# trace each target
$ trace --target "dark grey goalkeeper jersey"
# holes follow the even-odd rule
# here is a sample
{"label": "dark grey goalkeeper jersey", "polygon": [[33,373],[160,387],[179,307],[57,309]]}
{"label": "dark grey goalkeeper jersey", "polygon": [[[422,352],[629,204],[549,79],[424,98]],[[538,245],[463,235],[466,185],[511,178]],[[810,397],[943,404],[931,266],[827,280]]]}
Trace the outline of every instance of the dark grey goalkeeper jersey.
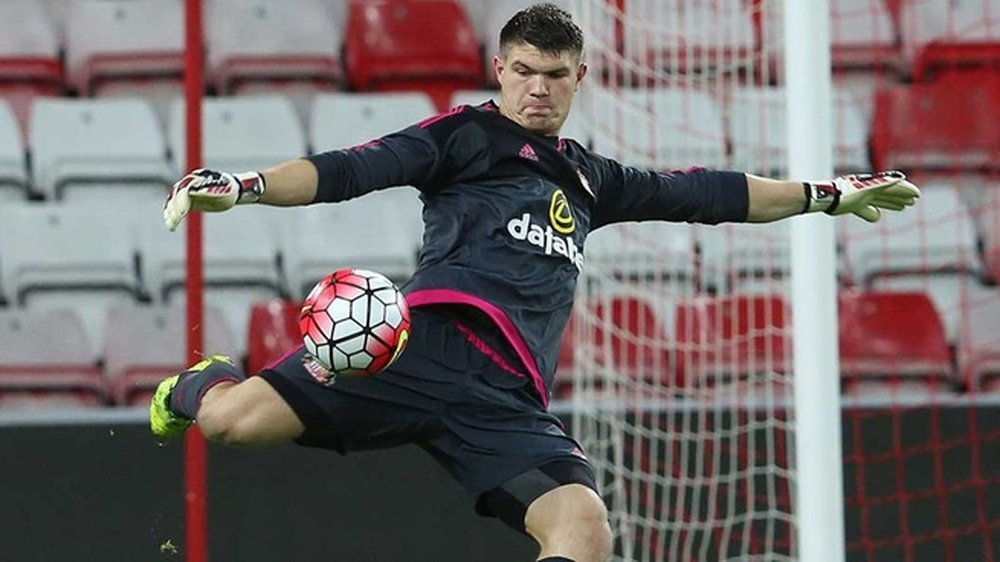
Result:
{"label": "dark grey goalkeeper jersey", "polygon": [[635,169],[592,153],[574,140],[538,136],[501,115],[492,101],[477,107],[461,106],[396,133],[350,149],[327,152],[309,157],[319,171],[320,184],[316,202],[342,201],[390,186],[414,185],[422,192],[425,231],[417,271],[402,288],[411,306],[460,302],[477,307],[495,322],[530,375],[543,402],[547,402],[562,336],[570,315],[576,282],[584,263],[584,242],[589,231],[614,222],[656,220],[714,223],[745,220],[749,206],[745,174],[695,168],[667,173]]}

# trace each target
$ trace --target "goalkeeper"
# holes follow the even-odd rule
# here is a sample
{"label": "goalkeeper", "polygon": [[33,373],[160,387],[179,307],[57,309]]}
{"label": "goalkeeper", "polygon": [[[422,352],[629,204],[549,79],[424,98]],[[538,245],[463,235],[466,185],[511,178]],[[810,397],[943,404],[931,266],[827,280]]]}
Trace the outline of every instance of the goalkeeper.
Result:
{"label": "goalkeeper", "polygon": [[190,211],[226,211],[241,203],[287,206],[340,202],[391,186],[412,185],[421,190],[425,231],[417,271],[402,287],[412,311],[411,340],[391,368],[373,377],[340,377],[333,386],[318,385],[304,365],[301,347],[249,380],[226,357],[210,357],[160,383],[150,407],[152,432],[162,438],[179,435],[195,421],[208,439],[238,446],[292,441],[342,452],[416,443],[435,457],[476,500],[476,510],[536,539],[541,562],[598,562],[610,558],[613,537],[592,467],[584,452],[546,409],[560,343],[569,317],[588,232],[622,221],[766,222],[806,213],[853,215],[874,223],[884,211],[899,211],[914,203],[920,191],[898,171],[849,176],[823,181],[779,181],[736,172],[697,168],[666,173],[625,166],[558,135],[588,67],[582,61],[583,37],[568,14],[549,3],[520,10],[502,28],[494,69],[500,85],[499,99],[475,107],[463,106],[358,147],[321,153],[256,172],[193,171],[176,183],[163,211],[166,224],[173,231]]}

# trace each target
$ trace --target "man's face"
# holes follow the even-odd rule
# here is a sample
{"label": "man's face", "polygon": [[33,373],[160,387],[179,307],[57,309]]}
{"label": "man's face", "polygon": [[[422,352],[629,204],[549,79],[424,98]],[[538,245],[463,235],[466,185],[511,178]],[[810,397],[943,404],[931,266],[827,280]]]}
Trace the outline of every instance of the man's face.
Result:
{"label": "man's face", "polygon": [[537,47],[527,43],[519,43],[510,46],[507,51],[494,59],[494,67],[501,90],[500,109],[502,114],[536,134],[553,136],[558,134],[568,115],[574,95],[587,70],[586,65],[581,63],[576,55],[566,51],[557,56],[540,51]]}

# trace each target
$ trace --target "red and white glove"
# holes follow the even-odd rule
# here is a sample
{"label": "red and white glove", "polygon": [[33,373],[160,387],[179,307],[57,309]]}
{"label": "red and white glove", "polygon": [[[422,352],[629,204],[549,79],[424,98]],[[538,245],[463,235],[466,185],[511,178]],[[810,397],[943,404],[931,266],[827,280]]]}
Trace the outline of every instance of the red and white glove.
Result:
{"label": "red and white glove", "polygon": [[869,174],[856,174],[837,177],[831,181],[805,182],[806,205],[803,212],[824,212],[831,215],[839,215],[852,213],[871,223],[877,222],[881,217],[882,209],[898,211],[913,205],[920,196],[920,189],[907,180],[904,173],[897,171],[885,171]]}
{"label": "red and white glove", "polygon": [[187,214],[191,211],[220,212],[225,211],[238,204],[257,203],[265,191],[264,177],[258,172],[246,172],[234,174],[206,169],[196,169],[186,175],[174,184],[164,206],[163,219],[168,229],[174,231]]}

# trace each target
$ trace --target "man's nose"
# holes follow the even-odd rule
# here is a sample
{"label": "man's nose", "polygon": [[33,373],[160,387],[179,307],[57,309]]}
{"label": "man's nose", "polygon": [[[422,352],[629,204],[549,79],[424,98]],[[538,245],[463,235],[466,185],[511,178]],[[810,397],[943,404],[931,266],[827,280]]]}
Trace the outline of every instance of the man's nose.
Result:
{"label": "man's nose", "polygon": [[532,78],[530,90],[531,95],[538,96],[547,96],[549,93],[549,86],[547,78],[543,74],[538,74]]}

